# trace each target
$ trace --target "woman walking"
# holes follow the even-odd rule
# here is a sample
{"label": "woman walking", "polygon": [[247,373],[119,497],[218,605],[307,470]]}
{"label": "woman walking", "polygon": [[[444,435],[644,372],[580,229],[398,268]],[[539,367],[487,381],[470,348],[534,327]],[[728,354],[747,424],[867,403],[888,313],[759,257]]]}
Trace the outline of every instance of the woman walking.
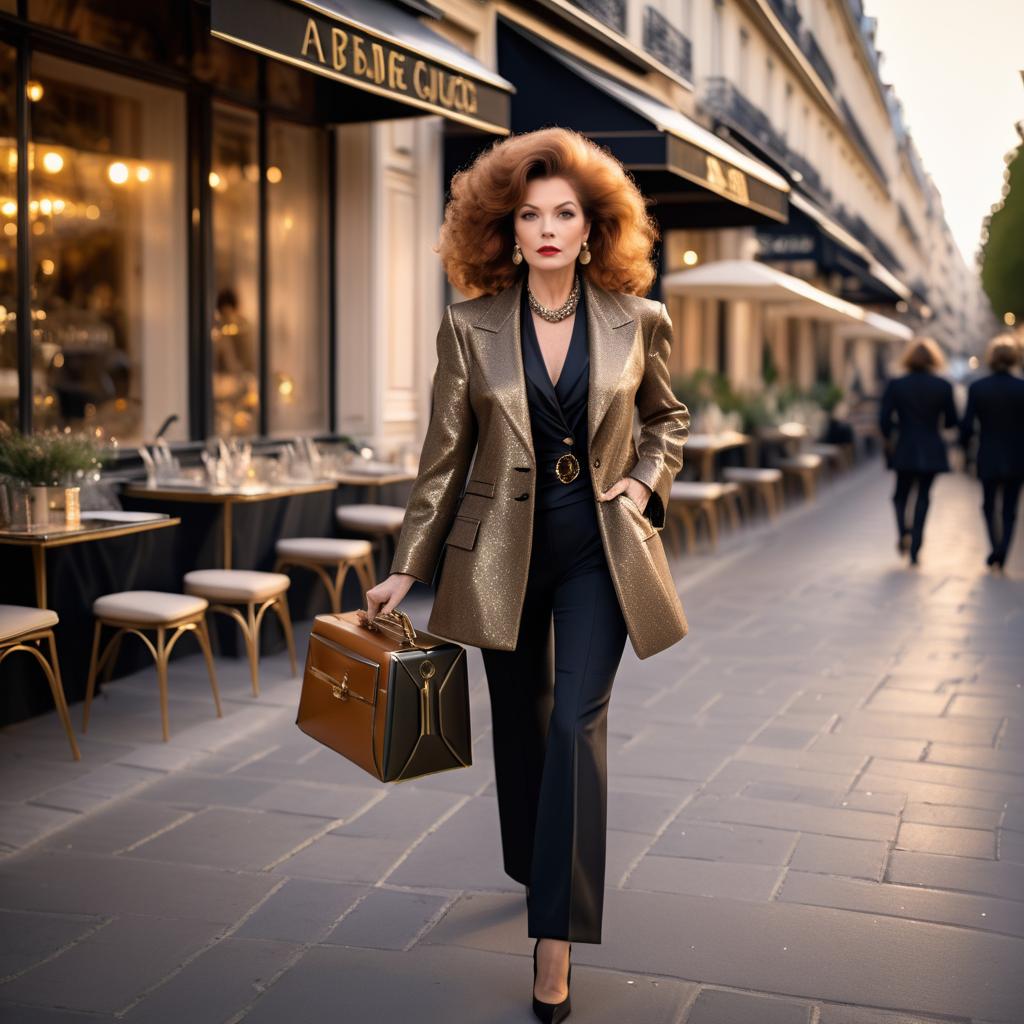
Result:
{"label": "woman walking", "polygon": [[[886,442],[889,467],[896,471],[896,484],[893,496],[898,530],[898,550],[902,553],[909,552],[910,565],[917,565],[932,484],[937,474],[950,471],[945,443],[940,433],[942,422],[948,428],[956,426],[958,422],[951,383],[937,374],[945,365],[943,354],[934,339],[919,337],[911,340],[901,359],[906,374],[887,383],[880,406],[879,425]],[[906,512],[911,490],[917,491],[911,527],[906,525]],[[894,447],[891,440],[894,429],[897,437]]]}
{"label": "woman walking", "polygon": [[[390,576],[367,593],[369,616],[396,607],[416,579],[430,584],[440,559],[441,570],[427,630],[481,648],[491,701],[496,782],[504,871],[526,887],[529,936],[535,937],[533,1007],[540,1020],[559,1021],[569,1014],[570,942],[601,942],[606,844],[606,742],[609,693],[628,636],[639,659],[648,657],[683,639],[688,627],[661,541],[671,483],[681,467],[690,414],[671,390],[667,363],[673,330],[665,305],[642,297],[656,276],[650,253],[658,235],[639,190],[617,160],[576,131],[550,128],[503,139],[454,177],[438,250],[452,285],[473,298],[448,306],[439,333],[432,414]],[[634,413],[639,412],[639,441],[633,437]]]}
{"label": "woman walking", "polygon": [[1011,334],[1001,334],[990,342],[986,356],[992,374],[972,383],[968,391],[967,407],[961,425],[960,438],[966,454],[976,419],[980,429],[976,461],[977,473],[983,487],[983,511],[991,544],[987,565],[998,570],[1003,570],[1014,529],[1018,502],[1024,475],[1024,381],[1011,372],[1021,361],[1021,349]]}

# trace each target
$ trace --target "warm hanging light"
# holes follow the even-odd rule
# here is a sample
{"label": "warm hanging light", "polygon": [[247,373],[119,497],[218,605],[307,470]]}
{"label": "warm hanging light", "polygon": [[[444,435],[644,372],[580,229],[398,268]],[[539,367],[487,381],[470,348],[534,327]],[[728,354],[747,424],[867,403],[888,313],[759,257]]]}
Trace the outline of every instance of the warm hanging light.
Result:
{"label": "warm hanging light", "polygon": [[114,184],[121,185],[127,181],[129,176],[129,168],[123,161],[115,161],[109,165],[107,172],[109,180]]}
{"label": "warm hanging light", "polygon": [[1016,323],[1015,313],[1011,311],[1007,311],[1004,315],[1003,319],[1006,326],[1014,327]]}
{"label": "warm hanging light", "polygon": [[40,263],[40,271],[46,276],[50,276],[54,273],[55,267],[54,261],[50,259],[43,259]]}
{"label": "warm hanging light", "polygon": [[695,250],[689,249],[683,253],[683,261],[686,266],[695,266],[699,261],[699,255]]}
{"label": "warm hanging light", "polygon": [[136,177],[139,182],[145,183],[151,180],[152,172],[148,166],[144,165],[139,165],[136,169]]}
{"label": "warm hanging light", "polygon": [[11,200],[7,200],[0,207],[0,212],[2,212],[4,216],[11,217],[15,216],[17,211],[17,205],[15,201]]}
{"label": "warm hanging light", "polygon": [[44,154],[42,162],[44,170],[51,174],[57,174],[64,168],[64,159],[61,154],[55,151],[49,151]]}
{"label": "warm hanging light", "polygon": [[209,174],[209,184],[211,188],[217,189],[221,184],[221,176],[215,171],[211,171]]}
{"label": "warm hanging light", "polygon": [[40,82],[33,80],[29,80],[26,86],[26,93],[30,102],[38,102],[44,96],[44,88]]}
{"label": "warm hanging light", "polygon": [[283,172],[277,165],[272,165],[267,168],[266,175],[268,181],[273,184],[279,183],[283,177]]}

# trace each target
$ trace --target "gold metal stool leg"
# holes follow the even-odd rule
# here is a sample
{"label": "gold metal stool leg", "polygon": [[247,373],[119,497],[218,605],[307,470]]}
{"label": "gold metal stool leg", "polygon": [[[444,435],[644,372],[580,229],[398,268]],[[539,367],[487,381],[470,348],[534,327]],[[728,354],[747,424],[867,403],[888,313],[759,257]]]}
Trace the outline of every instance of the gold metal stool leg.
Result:
{"label": "gold metal stool leg", "polygon": [[292,675],[297,674],[297,661],[290,612],[286,594],[282,593],[275,601],[272,606],[280,621],[284,632],[289,655]]}
{"label": "gold metal stool leg", "polygon": [[59,717],[63,725],[72,749],[74,760],[80,760],[80,752],[74,734],[64,691],[57,652],[54,632],[51,628],[46,634],[49,648],[52,673],[49,679]]}
{"label": "gold metal stool leg", "polygon": [[204,614],[197,622],[196,631],[197,641],[203,653],[206,662],[216,709],[217,717],[223,717],[221,706],[218,686],[210,643],[208,628]]}
{"label": "gold metal stool leg", "polygon": [[158,680],[163,741],[169,741],[169,707],[167,673],[167,652],[165,647],[166,631],[164,627],[157,627],[156,665]]}

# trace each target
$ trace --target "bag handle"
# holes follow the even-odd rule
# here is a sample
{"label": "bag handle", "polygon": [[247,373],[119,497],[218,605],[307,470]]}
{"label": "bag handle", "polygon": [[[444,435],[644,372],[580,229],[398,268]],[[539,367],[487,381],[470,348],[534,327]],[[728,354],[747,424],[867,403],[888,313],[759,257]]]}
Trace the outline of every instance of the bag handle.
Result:
{"label": "bag handle", "polygon": [[[397,609],[386,612],[379,612],[372,623],[369,619],[367,609],[359,609],[359,624],[371,631],[383,631],[394,637],[404,644],[416,646],[417,635],[409,616],[405,613]],[[401,630],[401,635],[396,634],[395,630]]]}

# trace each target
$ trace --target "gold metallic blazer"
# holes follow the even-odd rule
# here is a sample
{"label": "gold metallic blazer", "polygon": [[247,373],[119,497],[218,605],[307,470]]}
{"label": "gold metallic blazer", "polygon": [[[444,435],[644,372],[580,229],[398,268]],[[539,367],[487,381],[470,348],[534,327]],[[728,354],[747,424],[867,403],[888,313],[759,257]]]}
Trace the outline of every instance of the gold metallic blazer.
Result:
{"label": "gold metallic blazer", "polygon": [[[438,364],[434,380],[432,413],[391,569],[431,584],[440,558],[442,566],[427,630],[472,646],[512,650],[516,645],[529,568],[537,468],[532,440],[520,338],[520,280],[502,292],[448,305],[437,339]],[[588,448],[600,530],[609,568],[636,656],[646,658],[683,639],[689,627],[660,541],[672,482],[681,467],[690,420],[688,409],[672,392],[667,361],[672,342],[672,323],[663,303],[598,287],[583,276],[589,339]],[[596,496],[627,474],[653,489],[644,513],[626,494],[603,502]],[[639,438],[634,440],[634,412],[639,412]]]}

